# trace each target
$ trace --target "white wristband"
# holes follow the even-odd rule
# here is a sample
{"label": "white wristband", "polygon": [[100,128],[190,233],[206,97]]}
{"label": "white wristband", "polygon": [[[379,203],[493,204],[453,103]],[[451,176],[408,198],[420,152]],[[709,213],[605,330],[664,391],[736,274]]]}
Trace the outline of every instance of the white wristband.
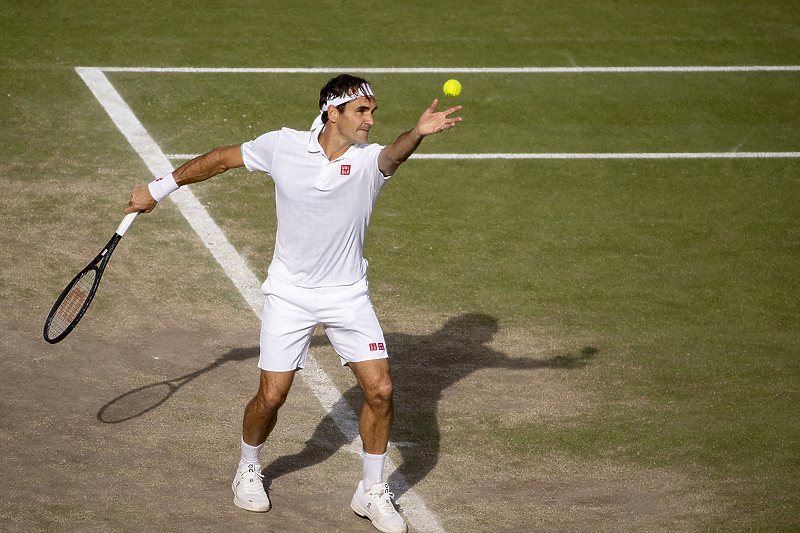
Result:
{"label": "white wristband", "polygon": [[162,177],[155,180],[148,184],[148,188],[152,197],[156,202],[160,202],[164,198],[179,188],[171,172]]}

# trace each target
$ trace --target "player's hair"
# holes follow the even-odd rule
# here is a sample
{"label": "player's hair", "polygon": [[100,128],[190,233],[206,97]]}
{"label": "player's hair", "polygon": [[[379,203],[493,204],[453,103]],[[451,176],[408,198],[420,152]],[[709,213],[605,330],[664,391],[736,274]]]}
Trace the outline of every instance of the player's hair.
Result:
{"label": "player's hair", "polygon": [[[368,82],[365,79],[347,74],[342,74],[327,81],[320,91],[319,108],[323,107],[327,101],[331,98],[341,97],[352,91],[356,91],[363,86],[367,86]],[[328,117],[328,113],[326,109],[322,114],[321,118],[323,123],[327,123]],[[346,103],[336,106],[340,113],[344,113]]]}

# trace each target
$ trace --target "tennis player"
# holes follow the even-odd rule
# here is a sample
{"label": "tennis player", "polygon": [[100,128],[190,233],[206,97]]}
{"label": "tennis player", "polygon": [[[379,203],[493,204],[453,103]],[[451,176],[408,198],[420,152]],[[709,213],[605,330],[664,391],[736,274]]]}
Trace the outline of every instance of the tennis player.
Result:
{"label": "tennis player", "polygon": [[274,253],[262,291],[266,295],[260,341],[260,383],[258,392],[244,410],[240,464],[232,485],[235,505],[251,511],[267,512],[271,507],[261,473],[260,452],[277,421],[277,413],[285,401],[297,371],[303,368],[313,331],[321,323],[344,366],[350,367],[365,395],[358,427],[363,444],[363,473],[350,505],[357,515],[370,519],[376,528],[386,533],[407,532],[407,525],[394,507],[389,486],[382,478],[393,414],[393,390],[385,339],[369,297],[363,246],[372,210],[383,185],[412,154],[425,136],[452,129],[462,117],[451,117],[461,106],[437,113],[438,99],[423,113],[415,126],[385,147],[367,142],[377,104],[367,80],[344,74],[329,80],[320,90],[319,114],[310,131],[298,131],[286,128],[264,134],[251,142],[217,149],[193,159],[168,175],[133,190],[127,212],[151,212],[157,203],[180,186],[202,181],[236,167],[268,173],[274,181],[276,193],[277,230]]}

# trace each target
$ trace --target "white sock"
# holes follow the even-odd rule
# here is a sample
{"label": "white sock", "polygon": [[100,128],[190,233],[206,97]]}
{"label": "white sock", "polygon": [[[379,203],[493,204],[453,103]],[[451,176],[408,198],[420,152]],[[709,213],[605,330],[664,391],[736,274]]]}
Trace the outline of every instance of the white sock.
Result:
{"label": "white sock", "polygon": [[377,483],[383,483],[383,473],[386,457],[386,453],[379,455],[368,454],[362,450],[363,470],[362,487],[365,492]]}
{"label": "white sock", "polygon": [[255,447],[247,445],[242,438],[241,445],[241,457],[239,465],[240,468],[245,465],[254,464],[260,464],[259,456],[261,450],[265,443],[263,443]]}

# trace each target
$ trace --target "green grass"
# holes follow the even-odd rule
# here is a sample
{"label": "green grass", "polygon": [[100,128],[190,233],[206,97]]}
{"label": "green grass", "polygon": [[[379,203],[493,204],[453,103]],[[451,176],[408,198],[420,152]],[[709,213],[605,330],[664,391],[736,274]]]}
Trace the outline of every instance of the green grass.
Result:
{"label": "green grass", "polygon": [[[472,163],[426,163],[424,176],[417,177],[416,166],[382,198],[383,209],[372,227],[372,278],[406,287],[404,294],[420,305],[446,309],[477,309],[499,317],[504,324],[548,326],[563,334],[582,333],[601,349],[596,361],[600,379],[592,387],[605,401],[599,412],[554,425],[548,422],[525,425],[504,431],[509,452],[532,454],[567,453],[589,458],[614,458],[649,465],[695,468],[716,481],[747,514],[755,511],[752,527],[768,513],[772,524],[795,525],[792,503],[800,496],[797,406],[800,369],[795,352],[798,327],[798,231],[800,187],[797,162],[713,161],[664,162]],[[772,494],[757,504],[744,504],[755,494]],[[398,227],[396,217],[409,210],[414,214]],[[430,182],[439,171],[448,177]]]}
{"label": "green grass", "polygon": [[[797,347],[800,333],[800,163],[797,159],[749,160],[561,161],[410,161],[387,186],[376,208],[366,247],[377,306],[385,293],[399,298],[404,306],[446,316],[479,311],[495,317],[503,328],[532,329],[567,339],[589,340],[598,350],[584,386],[600,404],[593,415],[481,431],[503,450],[533,462],[549,453],[688,469],[711,481],[728,504],[718,529],[746,531],[784,531],[800,529],[800,434]],[[327,66],[598,66],[800,64],[800,11],[793,2],[523,2],[462,2],[445,10],[429,2],[360,6],[339,2],[93,2],[0,2],[1,182],[27,186],[28,200],[3,199],[6,209],[24,208],[24,224],[37,223],[32,211],[61,218],[84,196],[93,220],[104,220],[127,200],[129,186],[148,180],[147,171],[74,72],[74,66]],[[424,143],[420,152],[652,152],[799,151],[799,73],[692,74],[461,75],[464,124]],[[326,75],[214,75],[109,73],[109,77],[166,153],[200,153],[222,144],[238,143],[279,126],[307,127],[313,118],[317,89]],[[268,179],[240,172],[194,189],[261,277],[272,254],[273,198]],[[439,93],[446,76],[430,75],[370,75],[381,105],[372,141],[390,143]],[[120,183],[120,198],[91,198],[92,184],[110,179]],[[98,169],[85,168],[84,154],[107,163]]]}

